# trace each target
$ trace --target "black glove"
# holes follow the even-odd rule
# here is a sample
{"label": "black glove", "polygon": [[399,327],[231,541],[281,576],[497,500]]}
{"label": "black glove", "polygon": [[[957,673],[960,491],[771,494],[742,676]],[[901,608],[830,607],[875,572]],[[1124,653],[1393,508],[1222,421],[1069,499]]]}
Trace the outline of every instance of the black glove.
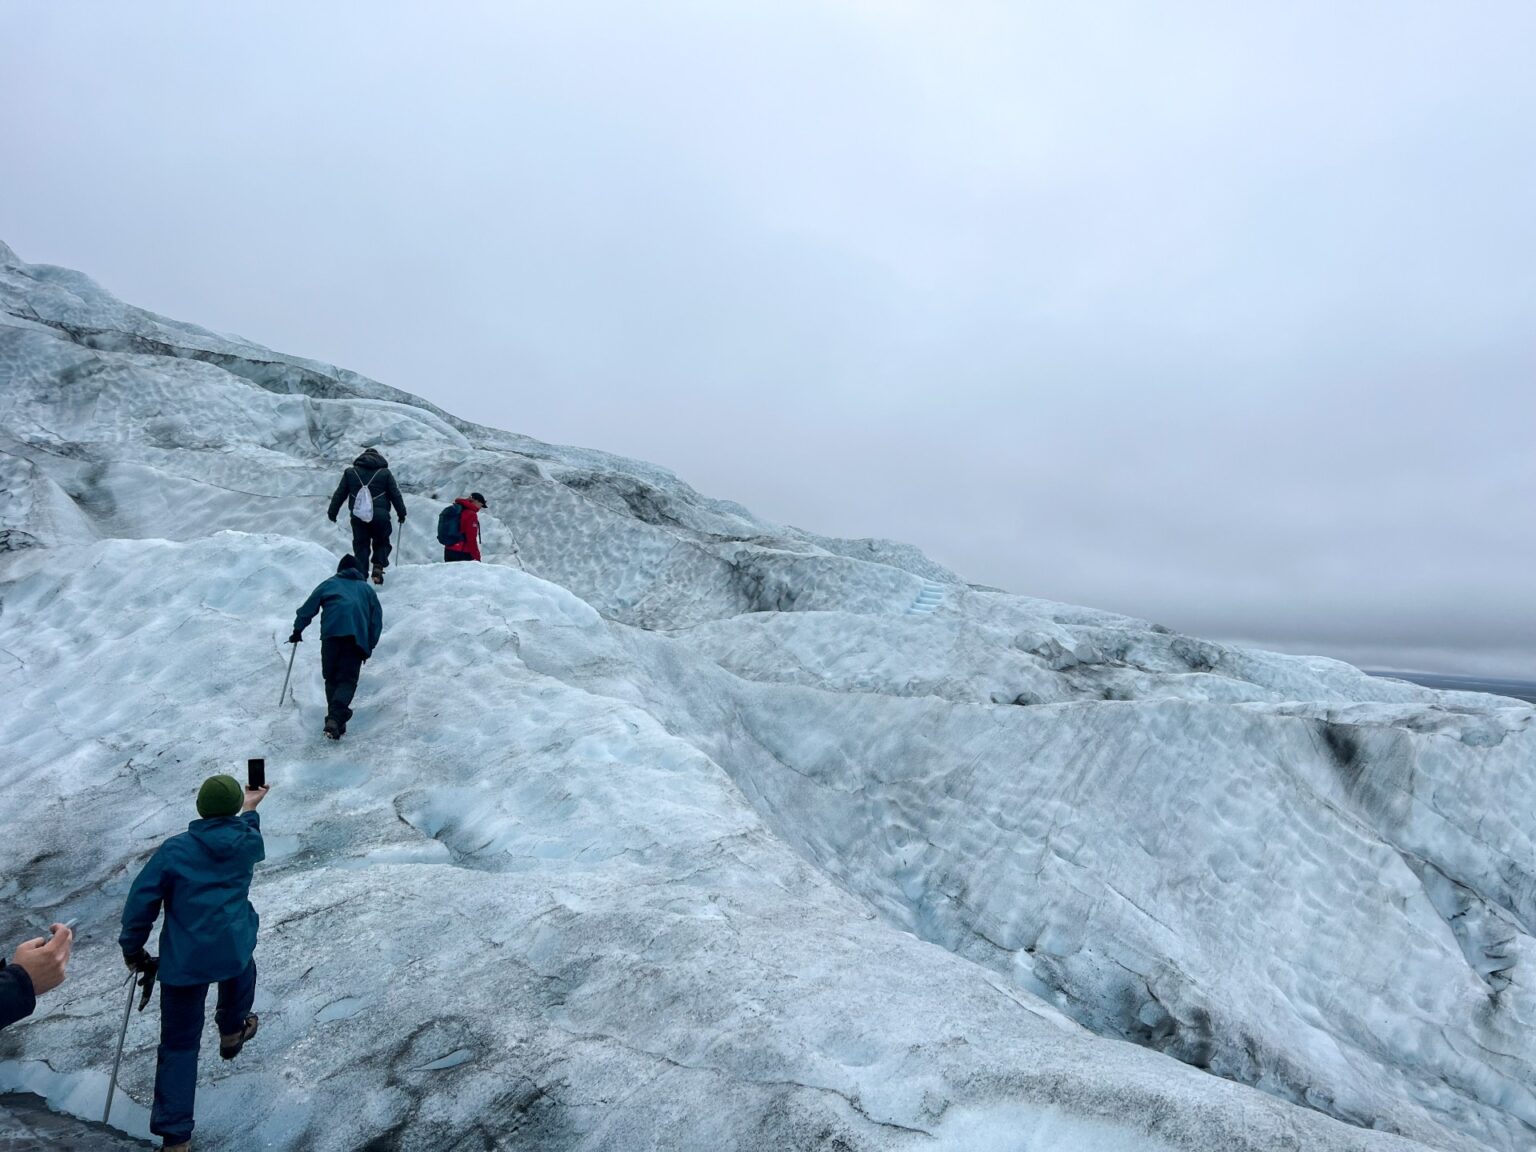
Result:
{"label": "black glove", "polygon": [[138,1011],[142,1012],[151,998],[157,978],[159,961],[141,948],[135,956],[134,970],[137,974],[136,982],[141,991],[138,1007]]}
{"label": "black glove", "polygon": [[329,514],[328,517],[329,521],[333,524],[337,522],[337,514]]}
{"label": "black glove", "polygon": [[154,959],[144,948],[140,947],[132,953],[125,952],[123,957],[126,966],[136,972],[143,972],[148,965],[155,963]]}
{"label": "black glove", "polygon": [[291,644],[296,644],[302,641],[302,636],[298,631],[294,631],[289,638],[288,642]]}

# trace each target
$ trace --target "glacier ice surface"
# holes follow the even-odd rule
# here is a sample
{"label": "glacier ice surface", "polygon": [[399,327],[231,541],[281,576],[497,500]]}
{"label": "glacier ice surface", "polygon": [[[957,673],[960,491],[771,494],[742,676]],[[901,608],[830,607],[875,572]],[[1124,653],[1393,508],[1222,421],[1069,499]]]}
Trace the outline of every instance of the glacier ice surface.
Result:
{"label": "glacier ice surface", "polygon": [[[907,545],[816,537],[697,493],[664,468],[479,427],[363,377],[125,306],[78,272],[25,264],[0,245],[0,815],[0,939],[14,940],[57,917],[82,919],[72,978],[0,1039],[0,1091],[29,1089],[85,1116],[97,1105],[117,1022],[116,918],[128,880],[155,844],[184,825],[200,778],[265,753],[275,788],[264,809],[270,860],[257,873],[261,1034],[236,1063],[203,1062],[198,1131],[222,1148],[731,1148],[1528,1150],[1536,1141],[1531,945],[1536,916],[1536,745],[1528,706],[1368,677],[1343,664],[1216,645],[1122,616],[972,587]],[[291,705],[276,707],[292,610],[347,544],[321,513],[339,467],[367,442],[386,452],[413,509],[384,595],[385,640],[365,671],[348,738],[324,742],[316,645],[301,646]],[[436,565],[435,507],[472,487],[488,494],[485,565]],[[116,1118],[141,1135],[157,1040],[150,1013],[133,1020]]]}

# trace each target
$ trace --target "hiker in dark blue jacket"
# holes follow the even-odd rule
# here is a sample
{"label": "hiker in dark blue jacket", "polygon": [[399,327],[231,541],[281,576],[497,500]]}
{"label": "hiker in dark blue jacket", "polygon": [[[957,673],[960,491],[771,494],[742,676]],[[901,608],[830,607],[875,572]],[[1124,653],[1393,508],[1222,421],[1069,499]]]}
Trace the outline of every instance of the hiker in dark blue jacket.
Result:
{"label": "hiker in dark blue jacket", "polygon": [[299,609],[289,643],[300,643],[305,628],[318,612],[322,612],[321,635],[322,672],[325,683],[328,708],[323,731],[329,739],[340,739],[353,713],[351,707],[362,665],[378,644],[382,629],[382,611],[378,598],[352,555],[341,559],[336,575],[322,582]]}
{"label": "hiker in dark blue jacket", "polygon": [[161,1033],[150,1127],[168,1149],[186,1149],[192,1133],[199,1044],[209,983],[218,985],[215,1019],[220,1035],[220,1056],[230,1061],[257,1032],[259,1020],[252,1011],[257,975],[253,957],[259,918],[248,897],[254,866],[265,857],[257,807],[269,789],[245,790],[232,776],[216,775],[205,781],[198,792],[197,810],[201,818],[190,823],[187,831],[167,839],[147,862],[132,885],[123,911],[120,943],[127,966],[141,973],[156,963],[144,948],[158,915],[163,911],[158,972],[161,987]]}

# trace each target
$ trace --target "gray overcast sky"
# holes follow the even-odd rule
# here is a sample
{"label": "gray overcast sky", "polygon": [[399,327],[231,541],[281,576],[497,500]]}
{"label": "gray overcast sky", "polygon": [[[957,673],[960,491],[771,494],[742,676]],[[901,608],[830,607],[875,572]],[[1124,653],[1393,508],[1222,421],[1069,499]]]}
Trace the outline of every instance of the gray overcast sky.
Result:
{"label": "gray overcast sky", "polygon": [[1182,0],[1072,3],[864,0],[721,2],[102,4],[0,2],[0,235],[26,259],[78,267],[138,305],[358,370],[488,424],[650,460],[770,518],[830,534],[907,539],[975,582],[1147,616],[1182,630],[1404,668],[1536,675],[1536,453],[1536,68],[1536,7],[1527,0],[1242,3]]}

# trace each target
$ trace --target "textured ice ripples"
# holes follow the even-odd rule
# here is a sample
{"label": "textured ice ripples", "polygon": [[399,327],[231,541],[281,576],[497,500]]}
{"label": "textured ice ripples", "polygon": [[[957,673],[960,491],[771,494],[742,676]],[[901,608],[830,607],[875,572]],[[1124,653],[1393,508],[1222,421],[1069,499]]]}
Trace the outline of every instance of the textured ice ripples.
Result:
{"label": "textured ice ripples", "polygon": [[[1480,944],[1514,965],[1529,941],[1515,914],[1497,918],[1490,909],[1523,907],[1532,876],[1517,796],[1533,782],[1530,710],[1496,708],[1421,732],[1397,724],[1421,712],[1398,705],[1351,705],[1346,712],[1381,744],[1368,746],[1298,706],[1236,707],[1165,699],[1023,708],[957,707],[947,701],[804,689],[777,707],[769,703],[778,685],[726,680],[717,688],[755,701],[737,708],[738,728],[705,744],[761,802],[782,834],[916,933],[1013,975],[1097,1029],[1156,1045],[1196,1064],[1367,1124],[1395,1123],[1427,1136],[1447,1120],[1498,1146],[1519,1147],[1531,1120],[1530,998],[1517,974],[1497,997],[1458,944],[1453,903],[1431,901],[1410,862],[1437,859],[1460,877],[1459,898],[1509,934]],[[712,691],[700,685],[652,707],[684,711]],[[1463,723],[1502,732],[1499,744],[1461,739]],[[808,641],[779,667],[816,666]],[[1470,819],[1505,796],[1498,818]],[[861,622],[866,650],[880,623]],[[775,621],[780,630],[801,631],[801,621]]]}

